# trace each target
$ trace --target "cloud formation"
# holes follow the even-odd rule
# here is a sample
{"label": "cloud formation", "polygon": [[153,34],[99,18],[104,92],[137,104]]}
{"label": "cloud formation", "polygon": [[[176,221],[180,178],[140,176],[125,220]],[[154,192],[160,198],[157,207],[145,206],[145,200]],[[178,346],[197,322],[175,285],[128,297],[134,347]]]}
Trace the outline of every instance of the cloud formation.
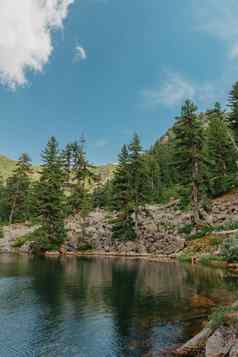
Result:
{"label": "cloud formation", "polygon": [[27,71],[41,72],[44,66],[48,61],[53,49],[51,34],[53,30],[58,29],[63,27],[63,21],[66,17],[68,13],[69,7],[75,0],[0,0],[0,79],[1,83],[7,85],[12,88],[23,85],[27,83],[26,75]]}
{"label": "cloud formation", "polygon": [[144,96],[148,101],[151,106],[156,106],[160,104],[167,106],[173,106],[178,104],[186,98],[190,98],[194,97],[195,91],[193,86],[188,80],[184,78],[180,75],[176,73],[168,74],[167,78],[163,81],[161,85],[158,89],[146,90],[144,92]]}
{"label": "cloud formation", "polygon": [[203,0],[197,3],[197,0],[193,0],[194,13],[196,18],[196,24],[197,29],[206,32],[212,36],[217,38],[224,42],[228,49],[231,58],[238,58],[238,28],[237,24],[238,6],[238,2],[235,0]]}
{"label": "cloud formation", "polygon": [[180,105],[187,99],[195,100],[199,105],[203,106],[210,105],[218,99],[219,94],[216,89],[215,83],[196,83],[186,78],[182,75],[178,73],[167,73],[165,77],[161,83],[159,87],[143,91],[144,100],[147,107],[154,109],[161,105],[167,107],[174,107]]}
{"label": "cloud formation", "polygon": [[82,46],[78,45],[75,47],[75,51],[74,60],[76,62],[78,62],[82,60],[86,60],[87,59],[87,55],[86,51]]}

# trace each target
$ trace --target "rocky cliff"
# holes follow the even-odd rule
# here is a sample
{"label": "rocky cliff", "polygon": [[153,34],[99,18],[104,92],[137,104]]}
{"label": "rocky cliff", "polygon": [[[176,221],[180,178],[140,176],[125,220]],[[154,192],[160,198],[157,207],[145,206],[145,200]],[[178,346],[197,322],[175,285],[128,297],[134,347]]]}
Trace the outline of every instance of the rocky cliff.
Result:
{"label": "rocky cliff", "polygon": [[[66,227],[68,232],[68,236],[67,240],[62,248],[62,252],[88,251],[101,254],[106,253],[122,255],[158,255],[173,256],[183,251],[190,251],[193,255],[193,249],[198,250],[198,254],[202,253],[203,246],[206,242],[207,237],[203,237],[199,240],[192,242],[187,241],[188,236],[185,228],[191,226],[191,213],[179,210],[178,202],[174,201],[166,205],[147,206],[140,209],[138,220],[137,240],[126,242],[121,240],[116,241],[112,239],[112,228],[110,222],[114,214],[98,209],[93,212],[83,221],[79,213],[66,219]],[[211,202],[211,208],[208,217],[211,227],[230,227],[238,223],[238,191],[233,191]],[[26,225],[14,225],[3,228],[3,238],[0,239],[0,251],[11,252],[15,241],[20,237],[33,232],[38,227],[30,227]],[[18,250],[25,252],[29,251],[30,247],[30,242],[26,241]],[[212,244],[213,253],[216,247]]]}

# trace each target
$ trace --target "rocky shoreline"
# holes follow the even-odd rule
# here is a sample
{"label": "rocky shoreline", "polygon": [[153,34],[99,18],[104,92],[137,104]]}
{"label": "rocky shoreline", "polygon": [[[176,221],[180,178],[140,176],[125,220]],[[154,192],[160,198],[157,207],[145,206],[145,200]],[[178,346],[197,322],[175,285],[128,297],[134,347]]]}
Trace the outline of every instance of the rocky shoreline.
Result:
{"label": "rocky shoreline", "polygon": [[174,354],[179,357],[187,357],[191,356],[206,357],[238,357],[238,302],[235,302],[230,309],[232,311],[228,312],[220,313],[219,317],[220,321],[213,321],[218,318],[213,316],[213,318],[202,331],[186,343],[174,351]]}
{"label": "rocky shoreline", "polygon": [[[112,228],[110,223],[113,217],[113,213],[98,209],[94,211],[83,221],[81,215],[77,214],[68,218],[65,223],[67,231],[67,239],[56,254],[71,255],[100,255],[123,256],[145,257],[174,259],[181,255],[186,254],[191,256],[195,262],[204,254],[210,254],[215,256],[219,254],[219,242],[230,236],[237,234],[238,229],[226,229],[225,232],[211,232],[204,238],[192,241],[188,238],[188,234],[187,230],[191,228],[190,235],[194,234],[191,224],[191,213],[180,210],[177,201],[173,201],[166,205],[147,206],[141,209],[138,216],[137,234],[137,239],[133,241],[112,240]],[[30,223],[26,224],[16,224],[9,226],[3,227],[2,237],[0,239],[0,253],[23,253],[30,254],[34,243],[31,239],[21,240],[24,236],[30,235],[40,227],[36,225],[32,226]],[[211,202],[211,206],[208,219],[211,226],[217,229],[225,226],[230,227],[236,224],[238,227],[238,192],[236,191],[228,194]],[[216,239],[218,245],[210,244],[210,236]]]}

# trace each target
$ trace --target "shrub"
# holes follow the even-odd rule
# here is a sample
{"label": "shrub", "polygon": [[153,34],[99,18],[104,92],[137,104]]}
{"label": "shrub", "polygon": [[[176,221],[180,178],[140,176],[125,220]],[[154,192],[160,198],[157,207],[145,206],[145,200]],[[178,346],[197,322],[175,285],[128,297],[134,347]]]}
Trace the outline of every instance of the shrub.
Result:
{"label": "shrub", "polygon": [[221,247],[221,251],[220,255],[228,262],[232,263],[234,262],[238,262],[238,237],[233,237],[235,238],[229,238],[223,241],[223,243]]}
{"label": "shrub", "polygon": [[191,234],[191,233],[193,229],[193,225],[191,224],[185,224],[181,226],[180,226],[178,230],[178,233],[182,234],[186,234],[187,235]]}
{"label": "shrub", "polygon": [[89,243],[82,243],[78,245],[78,250],[81,251],[88,251],[93,250],[93,246]]}
{"label": "shrub", "polygon": [[200,257],[199,262],[204,265],[208,265],[212,262],[222,262],[222,257],[218,256],[215,256],[207,254],[208,255],[204,255]]}
{"label": "shrub", "polygon": [[15,248],[19,248],[23,246],[29,239],[28,236],[23,236],[18,238],[13,242],[12,247]]}
{"label": "shrub", "polygon": [[214,227],[212,226],[205,226],[203,227],[198,231],[194,234],[189,236],[188,239],[191,240],[200,239],[212,232],[214,231]]}
{"label": "shrub", "polygon": [[12,247],[15,248],[20,248],[27,242],[31,242],[33,241],[38,244],[39,243],[40,245],[42,234],[42,229],[40,228],[34,232],[30,233],[18,238],[13,242]]}
{"label": "shrub", "polygon": [[182,254],[184,255],[180,255],[178,258],[180,262],[187,262],[191,263],[192,259],[192,257],[188,255]]}

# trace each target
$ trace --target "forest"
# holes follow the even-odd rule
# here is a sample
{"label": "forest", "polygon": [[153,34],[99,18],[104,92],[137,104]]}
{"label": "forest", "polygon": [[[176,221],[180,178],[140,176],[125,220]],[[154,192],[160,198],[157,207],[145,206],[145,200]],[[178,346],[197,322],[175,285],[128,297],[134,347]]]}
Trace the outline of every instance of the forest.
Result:
{"label": "forest", "polygon": [[113,230],[113,239],[124,240],[132,240],[136,238],[137,215],[140,207],[168,202],[172,199],[177,199],[181,209],[192,211],[192,220],[191,224],[195,227],[201,227],[206,221],[209,211],[210,199],[217,197],[237,187],[238,183],[238,81],[232,88],[229,96],[226,110],[217,102],[205,112],[200,112],[195,104],[190,100],[186,100],[174,122],[173,126],[147,150],[142,147],[139,136],[135,133],[129,144],[124,144],[118,156],[118,160],[112,175],[102,186],[94,166],[88,160],[85,148],[85,141],[82,137],[78,142],[68,143],[65,148],[61,149],[55,137],[50,137],[47,145],[41,155],[42,161],[38,178],[32,175],[32,164],[28,154],[24,153],[19,157],[14,173],[5,181],[1,179],[0,190],[0,213],[1,225],[5,225],[28,221],[40,224],[40,229],[36,232],[38,248],[42,250],[53,250],[58,248],[66,238],[66,233],[64,221],[68,216],[79,212],[83,218],[87,217],[91,211],[100,208],[117,213],[112,222]]}

